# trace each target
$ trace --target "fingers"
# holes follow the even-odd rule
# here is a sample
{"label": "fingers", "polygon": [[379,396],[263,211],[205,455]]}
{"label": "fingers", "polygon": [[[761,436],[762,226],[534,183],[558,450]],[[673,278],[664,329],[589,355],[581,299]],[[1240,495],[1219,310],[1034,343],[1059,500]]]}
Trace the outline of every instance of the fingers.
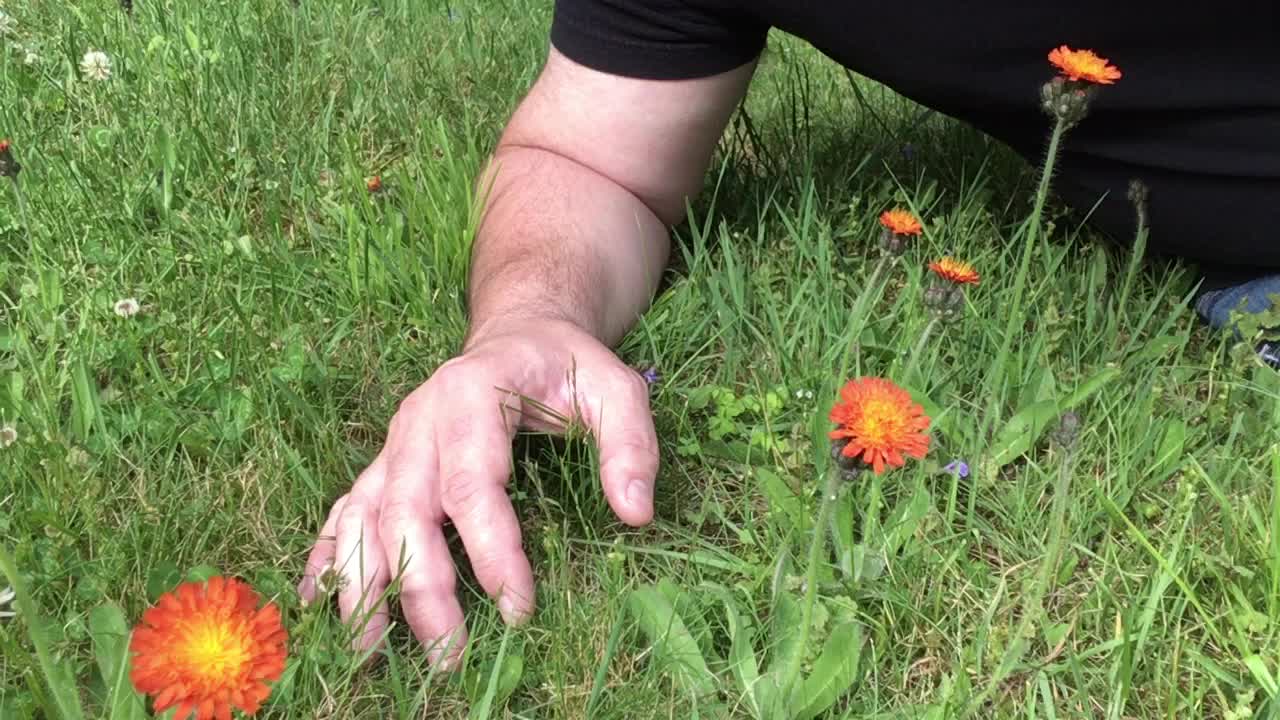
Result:
{"label": "fingers", "polygon": [[388,622],[388,610],[383,598],[390,575],[379,532],[380,500],[385,482],[385,460],[380,455],[356,483],[336,523],[335,567],[340,576],[338,599],[342,618],[354,626],[358,633],[354,645],[359,650],[369,650],[376,646],[385,632]]}
{"label": "fingers", "polygon": [[304,605],[314,603],[317,598],[317,585],[321,578],[331,571],[334,566],[336,543],[336,525],[349,496],[345,495],[337,500],[332,507],[312,549],[309,554],[304,571],[304,575],[297,589]]}
{"label": "fingers", "polygon": [[601,479],[606,497],[621,521],[633,526],[645,525],[652,520],[654,487],[659,461],[658,444],[649,402],[648,386],[639,375],[628,370],[618,378],[607,381],[607,388],[596,389],[595,397],[582,402],[583,411],[593,416],[584,418],[595,433],[600,453]]}
{"label": "fingers", "polygon": [[534,610],[534,585],[531,567],[522,547],[520,526],[505,489],[510,473],[511,443],[516,430],[500,403],[518,404],[518,400],[503,397],[489,386],[470,385],[456,388],[460,397],[436,423],[436,437],[440,471],[442,508],[459,532],[477,579],[488,595],[496,599],[500,611],[507,623],[519,623],[528,617]]}
{"label": "fingers", "polygon": [[428,432],[420,436],[402,440],[388,460],[387,481],[380,516],[380,529],[385,555],[393,574],[399,573],[400,585],[399,601],[405,618],[418,640],[426,646],[432,665],[450,669],[459,663],[466,638],[464,616],[456,594],[456,578],[452,560],[441,526],[443,518],[435,488],[436,465],[434,440]]}

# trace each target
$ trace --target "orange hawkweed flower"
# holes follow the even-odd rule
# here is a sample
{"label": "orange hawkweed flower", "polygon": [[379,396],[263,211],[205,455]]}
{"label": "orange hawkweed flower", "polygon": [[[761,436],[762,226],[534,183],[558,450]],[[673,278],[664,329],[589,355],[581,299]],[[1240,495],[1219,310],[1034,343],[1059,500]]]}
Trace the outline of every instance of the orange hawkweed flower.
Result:
{"label": "orange hawkweed flower", "polygon": [[383,188],[383,183],[381,177],[378,175],[374,175],[366,179],[366,186],[369,193],[379,193]]}
{"label": "orange hawkweed flower", "polygon": [[9,152],[11,148],[10,141],[6,139],[0,139],[0,153],[4,153]]}
{"label": "orange hawkweed flower", "polygon": [[1099,57],[1093,50],[1072,50],[1066,44],[1049,51],[1048,61],[1057,68],[1063,76],[1072,81],[1083,81],[1096,84],[1109,85],[1122,77],[1122,72],[1105,58]]}
{"label": "orange hawkweed flower", "polygon": [[922,231],[922,226],[919,220],[909,211],[901,208],[896,208],[882,213],[879,219],[882,226],[891,232],[898,235],[919,235]]}
{"label": "orange hawkweed flower", "polygon": [[971,264],[949,257],[944,257],[939,260],[928,265],[929,269],[941,278],[957,285],[977,285],[980,281],[980,275]]}
{"label": "orange hawkweed flower", "polygon": [[145,611],[129,642],[134,664],[129,677],[138,691],[153,696],[156,714],[176,705],[174,720],[230,720],[232,707],[253,715],[270,693],[269,683],[279,680],[284,670],[287,638],[278,608],[270,602],[259,608],[259,597],[248,584],[233,578],[211,577],[207,583],[189,582],[162,596],[155,606]]}
{"label": "orange hawkweed flower", "polygon": [[929,427],[931,420],[924,412],[922,406],[914,402],[908,392],[887,379],[872,377],[863,377],[848,381],[840,390],[840,399],[831,409],[829,419],[839,426],[828,434],[830,439],[848,439],[841,452],[845,457],[858,458],[870,465],[876,474],[882,474],[887,466],[900,467],[905,464],[904,455],[922,459],[929,448],[929,437],[923,431]]}

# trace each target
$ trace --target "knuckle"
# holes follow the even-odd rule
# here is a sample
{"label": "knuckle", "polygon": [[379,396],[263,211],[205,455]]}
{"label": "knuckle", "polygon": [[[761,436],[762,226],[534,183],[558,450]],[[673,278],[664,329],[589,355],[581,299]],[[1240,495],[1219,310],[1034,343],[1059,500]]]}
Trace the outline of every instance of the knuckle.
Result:
{"label": "knuckle", "polygon": [[450,391],[470,385],[475,381],[478,374],[478,365],[475,359],[465,356],[458,356],[447,361],[438,367],[429,380],[423,387],[440,388]]}
{"label": "knuckle", "polygon": [[352,518],[359,518],[364,516],[367,510],[371,505],[370,500],[359,494],[354,492],[349,494],[347,500],[342,507],[337,519],[339,523],[349,522]]}
{"label": "knuckle", "polygon": [[431,396],[433,387],[436,383],[441,371],[437,371],[432,377],[402,398],[392,419],[390,425],[392,429],[401,428],[412,424],[422,415],[432,407]]}
{"label": "knuckle", "polygon": [[443,489],[442,498],[443,509],[451,517],[467,513],[476,505],[483,488],[482,482],[473,474],[468,472],[457,472],[446,479]]}
{"label": "knuckle", "polygon": [[442,447],[454,447],[466,443],[473,434],[474,430],[474,422],[472,414],[460,413],[443,420],[438,427],[437,431],[442,442]]}
{"label": "knuckle", "polygon": [[[336,523],[337,535],[349,535],[354,534],[362,537],[377,529],[377,521],[376,504],[366,499],[353,495],[344,508]],[[373,527],[368,527],[372,521]]]}
{"label": "knuckle", "polygon": [[626,366],[620,366],[613,374],[611,385],[617,390],[625,393],[630,396],[643,397],[646,403],[649,394],[647,382],[639,373]]}
{"label": "knuckle", "polygon": [[605,464],[611,467],[620,466],[624,469],[640,472],[650,472],[656,469],[659,462],[659,454],[650,434],[642,429],[634,428],[620,429],[610,442],[610,455]]}
{"label": "knuckle", "polygon": [[383,504],[379,514],[379,531],[384,541],[393,541],[404,535],[406,527],[418,519],[419,513],[418,509],[411,503],[398,501]]}
{"label": "knuckle", "polygon": [[412,596],[435,598],[448,596],[456,593],[456,580],[452,572],[435,572],[421,570],[417,572],[407,572],[401,579],[400,584],[402,593]]}
{"label": "knuckle", "polygon": [[481,581],[481,585],[489,596],[496,596],[502,592],[503,578],[499,574],[504,564],[504,559],[512,553],[512,549],[504,548],[497,551],[478,555],[469,559],[476,578]]}
{"label": "knuckle", "polygon": [[422,402],[415,394],[410,394],[401,400],[388,425],[388,439],[400,436],[420,413]]}

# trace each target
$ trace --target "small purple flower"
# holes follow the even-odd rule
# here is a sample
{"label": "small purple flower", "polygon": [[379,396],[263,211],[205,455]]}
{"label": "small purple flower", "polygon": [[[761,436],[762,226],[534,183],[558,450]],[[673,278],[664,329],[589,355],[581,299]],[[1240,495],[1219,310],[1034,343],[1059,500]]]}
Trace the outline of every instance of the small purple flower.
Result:
{"label": "small purple flower", "polygon": [[641,372],[642,376],[648,385],[652,386],[657,384],[661,379],[661,375],[656,367],[657,366],[651,366]]}
{"label": "small purple flower", "polygon": [[969,467],[965,461],[957,458],[943,468],[944,472],[966,479],[969,475]]}

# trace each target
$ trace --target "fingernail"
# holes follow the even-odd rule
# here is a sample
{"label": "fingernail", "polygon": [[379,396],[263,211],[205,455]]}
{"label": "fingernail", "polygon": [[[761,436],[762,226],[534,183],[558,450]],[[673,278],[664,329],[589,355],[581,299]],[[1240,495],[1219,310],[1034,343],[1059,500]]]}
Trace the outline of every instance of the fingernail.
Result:
{"label": "fingernail", "polygon": [[638,509],[647,508],[652,499],[652,492],[650,483],[643,479],[638,478],[630,480],[626,492],[626,498],[629,505]]}
{"label": "fingernail", "polygon": [[428,658],[431,665],[441,671],[450,672],[460,669],[463,649],[465,642],[465,632],[461,628],[431,643],[428,648]]}
{"label": "fingernail", "polygon": [[518,625],[524,622],[528,617],[528,612],[518,601],[513,595],[504,592],[498,599],[498,608],[506,623],[512,625]]}

